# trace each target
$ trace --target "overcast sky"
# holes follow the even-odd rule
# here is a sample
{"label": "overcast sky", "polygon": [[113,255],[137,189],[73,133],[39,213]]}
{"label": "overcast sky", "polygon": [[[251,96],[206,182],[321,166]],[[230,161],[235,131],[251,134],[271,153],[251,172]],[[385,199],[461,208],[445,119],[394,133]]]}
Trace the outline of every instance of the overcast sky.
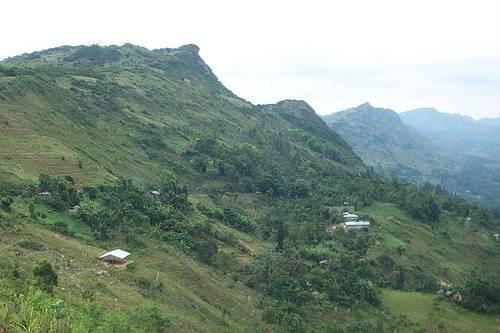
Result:
{"label": "overcast sky", "polygon": [[230,1],[146,1],[111,0],[61,1],[2,0],[0,26],[0,58],[62,45],[97,44],[103,45],[131,43],[151,48],[175,47],[191,42],[201,47],[200,53],[222,82],[236,94],[254,103],[273,103],[286,98],[306,100],[320,114],[327,114],[367,102],[377,106],[402,111],[424,106],[433,106],[444,112],[467,114],[475,117],[500,116],[500,1],[473,0],[469,1],[446,0],[286,1]]}

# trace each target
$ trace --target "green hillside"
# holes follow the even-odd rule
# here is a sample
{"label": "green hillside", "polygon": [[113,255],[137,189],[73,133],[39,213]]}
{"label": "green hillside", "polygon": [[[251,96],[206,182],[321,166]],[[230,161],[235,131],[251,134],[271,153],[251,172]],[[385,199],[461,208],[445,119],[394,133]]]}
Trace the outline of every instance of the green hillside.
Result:
{"label": "green hillside", "polygon": [[411,292],[405,292],[384,290],[382,293],[382,297],[392,315],[393,325],[390,329],[400,332],[413,332],[417,331],[428,332],[475,332],[479,333],[486,332],[496,332],[500,331],[500,319],[494,318],[469,312],[459,307],[452,303],[444,301],[440,296]]}
{"label": "green hillside", "polygon": [[[498,322],[500,291],[496,263],[500,248],[491,235],[498,232],[499,222],[494,212],[466,202],[436,186],[420,188],[386,178],[365,165],[345,141],[331,130],[304,101],[287,100],[271,105],[251,105],[224,87],[200,57],[194,44],[174,49],[150,50],[128,44],[121,46],[66,46],[7,59],[0,63],[0,266],[0,332],[367,332],[435,328],[435,317],[427,316],[429,303],[435,299],[462,316],[436,325],[448,331],[471,320],[485,320],[486,331]],[[331,207],[347,201],[356,206],[357,213],[372,223],[368,230],[345,232],[340,224],[342,216]],[[101,254],[117,247],[132,253],[127,267],[110,267],[97,259]],[[449,282],[464,295],[464,302],[456,304],[437,293],[440,280]],[[422,308],[414,311],[402,305],[416,292],[423,293]],[[44,199],[39,193],[47,191],[52,195]],[[401,308],[411,321],[401,319]],[[161,192],[152,198],[150,190]],[[425,318],[414,325],[415,318]]]}
{"label": "green hillside", "polygon": [[[78,183],[98,183],[103,180],[123,176],[144,180],[156,180],[160,168],[167,166],[189,179],[197,177],[183,168],[180,155],[194,137],[202,133],[216,136],[230,145],[239,144],[249,139],[249,134],[255,137],[283,135],[284,139],[293,139],[287,131],[292,124],[278,113],[254,106],[234,95],[221,84],[200,57],[196,46],[189,45],[176,49],[149,50],[131,45],[119,47],[64,47],[6,60],[0,66],[1,158],[2,177],[12,181],[36,178],[41,171],[52,174],[72,174]],[[357,163],[357,159],[341,139],[324,131],[317,135],[328,135],[327,139],[338,146],[339,162],[346,164]],[[317,117],[309,107],[310,117]],[[79,160],[83,167],[79,169]]]}

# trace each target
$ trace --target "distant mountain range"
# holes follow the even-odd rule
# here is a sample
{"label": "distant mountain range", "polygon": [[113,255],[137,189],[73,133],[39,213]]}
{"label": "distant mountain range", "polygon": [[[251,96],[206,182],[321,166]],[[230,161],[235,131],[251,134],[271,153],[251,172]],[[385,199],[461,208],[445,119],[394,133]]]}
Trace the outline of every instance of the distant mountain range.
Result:
{"label": "distant mountain range", "polygon": [[491,159],[500,161],[500,119],[486,118],[477,121],[470,117],[457,114],[452,114],[442,113],[433,108],[422,108],[401,113],[400,117],[405,124],[414,128],[437,144],[441,147],[449,149],[452,153],[462,157],[470,158],[473,157]]}
{"label": "distant mountain range", "polygon": [[377,108],[367,103],[322,117],[324,121],[347,141],[366,163],[390,176],[401,178],[414,183],[428,182],[439,183],[465,197],[489,204],[500,205],[500,118],[487,118],[476,120],[468,116],[443,113],[433,108],[422,108],[404,112],[399,114],[389,109]]}

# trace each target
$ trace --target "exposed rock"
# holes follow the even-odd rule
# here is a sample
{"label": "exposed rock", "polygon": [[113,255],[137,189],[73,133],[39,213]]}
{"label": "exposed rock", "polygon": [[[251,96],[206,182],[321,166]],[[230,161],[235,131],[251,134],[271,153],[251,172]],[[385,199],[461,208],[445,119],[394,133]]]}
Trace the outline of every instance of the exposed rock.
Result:
{"label": "exposed rock", "polygon": [[109,276],[109,272],[105,270],[101,270],[103,271],[97,271],[96,274],[98,276]]}

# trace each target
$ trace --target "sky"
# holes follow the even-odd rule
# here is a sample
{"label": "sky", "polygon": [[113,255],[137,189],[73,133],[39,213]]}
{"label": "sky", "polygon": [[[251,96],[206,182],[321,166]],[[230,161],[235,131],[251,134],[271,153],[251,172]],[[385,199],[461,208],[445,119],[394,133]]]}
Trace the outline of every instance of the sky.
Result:
{"label": "sky", "polygon": [[236,94],[255,104],[272,103],[285,99],[304,99],[320,114],[327,114],[369,102],[374,106],[390,108],[399,112],[421,107],[434,107],[443,112],[465,114],[475,118],[500,116],[500,1],[494,0],[404,0],[284,1],[274,0],[148,1],[110,0],[62,1],[48,0],[42,1],[4,0],[1,7],[2,15],[0,22],[0,58],[62,45],[120,45],[128,42],[150,48],[176,47],[190,43],[200,46],[200,54],[223,83]]}

